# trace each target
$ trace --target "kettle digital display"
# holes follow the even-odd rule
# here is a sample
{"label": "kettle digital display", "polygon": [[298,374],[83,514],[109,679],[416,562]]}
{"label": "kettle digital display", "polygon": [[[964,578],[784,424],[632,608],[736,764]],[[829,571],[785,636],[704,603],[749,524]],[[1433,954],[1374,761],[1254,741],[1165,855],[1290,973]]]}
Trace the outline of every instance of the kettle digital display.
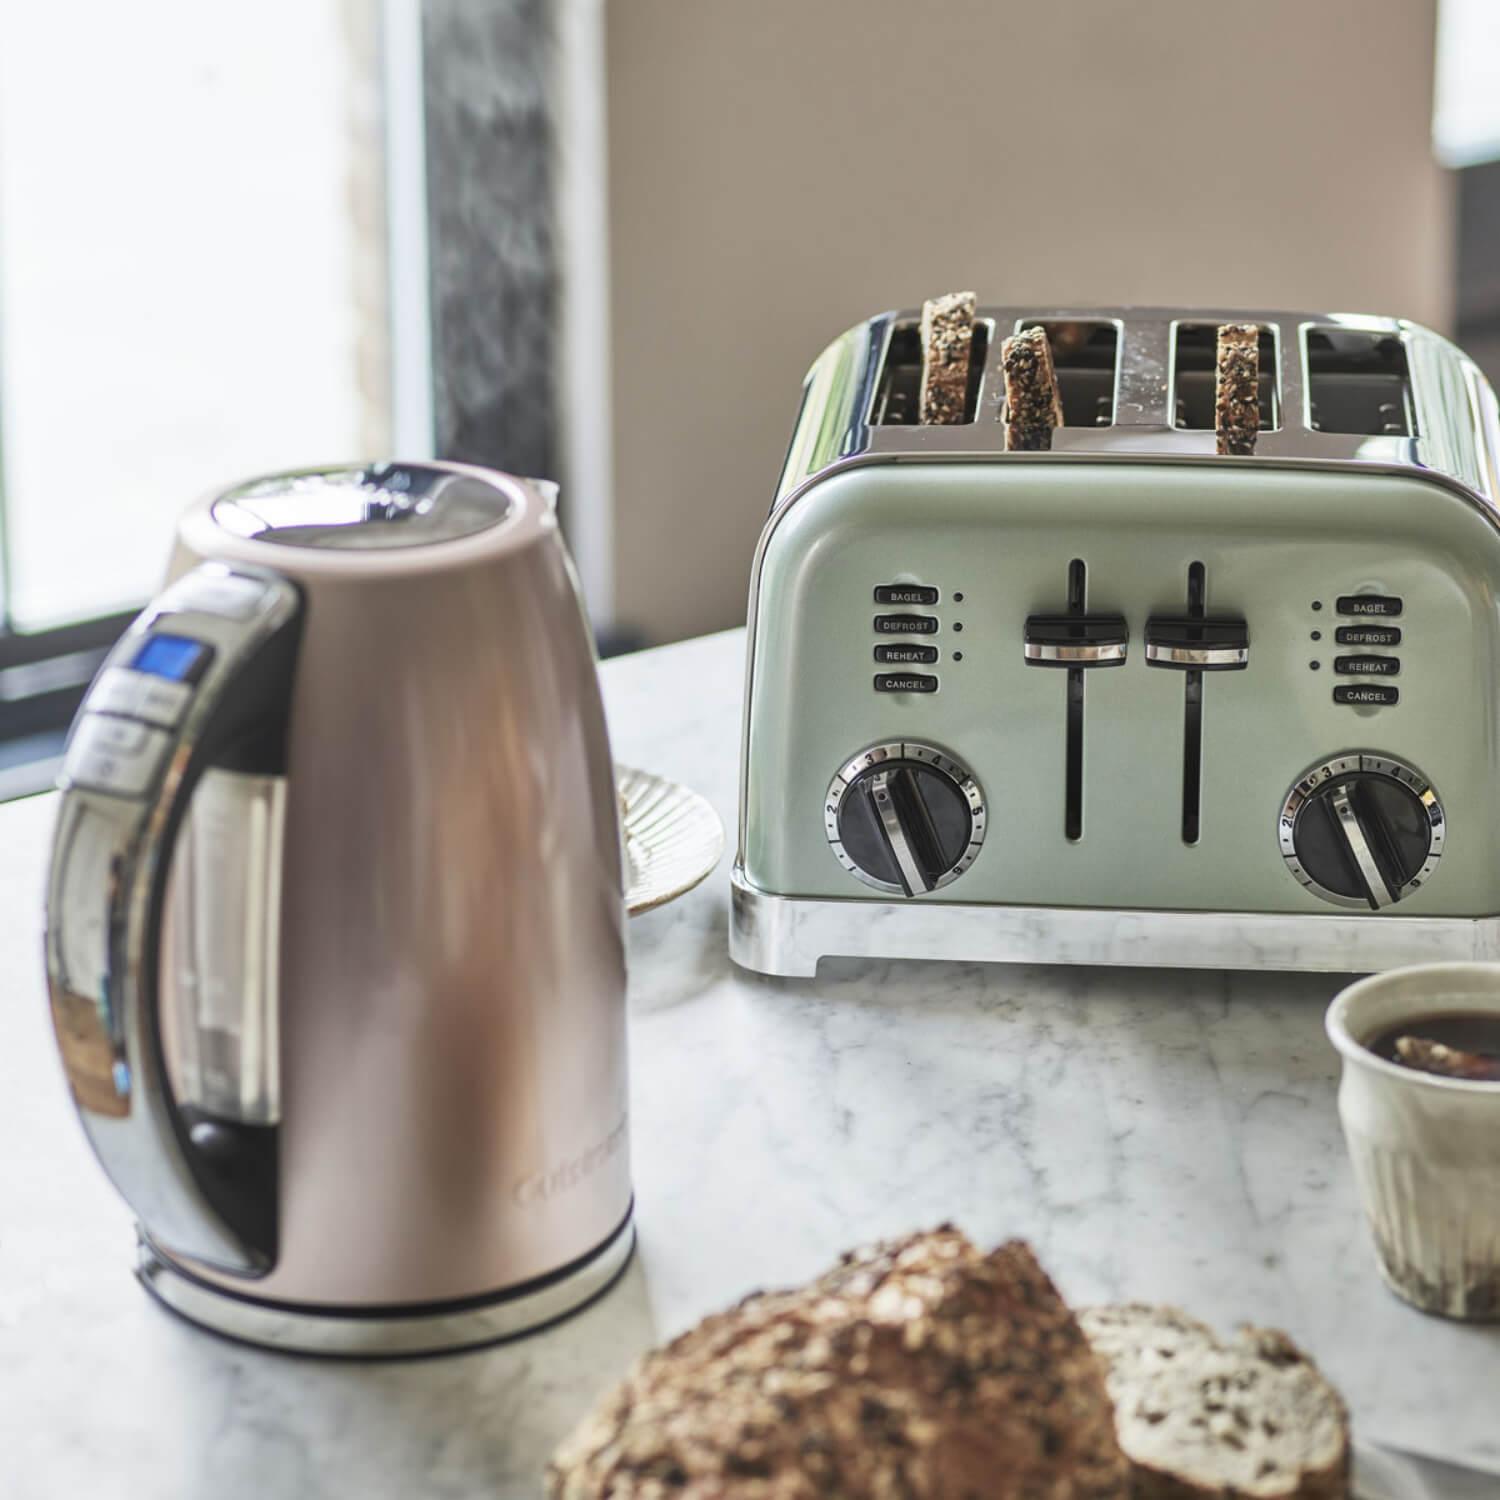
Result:
{"label": "kettle digital display", "polygon": [[273,476],[203,502],[182,520],[175,581],[143,611],[110,653],[81,706],[66,751],[48,891],[46,950],[54,1028],[78,1112],[101,1163],[140,1221],[140,1278],[161,1300],[194,1320],[258,1343],[332,1354],[429,1352],[513,1336],[591,1300],[619,1275],[633,1246],[626,1119],[622,865],[612,767],[589,635],[547,487],[452,464],[393,465]]}

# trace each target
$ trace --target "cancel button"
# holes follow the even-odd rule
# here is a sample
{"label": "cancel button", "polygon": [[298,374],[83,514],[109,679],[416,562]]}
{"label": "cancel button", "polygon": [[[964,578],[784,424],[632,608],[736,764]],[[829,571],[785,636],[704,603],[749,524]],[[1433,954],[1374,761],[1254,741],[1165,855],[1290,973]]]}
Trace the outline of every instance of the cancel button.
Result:
{"label": "cancel button", "polygon": [[1335,672],[1339,675],[1373,677],[1398,675],[1400,671],[1400,658],[1391,656],[1343,655],[1335,657],[1334,664]]}

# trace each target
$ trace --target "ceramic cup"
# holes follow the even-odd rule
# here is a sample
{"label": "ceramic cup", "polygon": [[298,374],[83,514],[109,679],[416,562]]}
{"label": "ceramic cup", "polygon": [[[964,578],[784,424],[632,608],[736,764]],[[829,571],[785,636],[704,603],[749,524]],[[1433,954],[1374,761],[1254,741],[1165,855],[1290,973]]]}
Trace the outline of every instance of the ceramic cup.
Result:
{"label": "ceramic cup", "polygon": [[1337,1104],[1363,1207],[1374,1236],[1382,1273],[1388,1285],[1403,1299],[1425,1312],[1469,1320],[1500,1320],[1500,1083],[1457,1080],[1410,1069],[1377,1057],[1364,1044],[1396,1024],[1441,1012],[1467,1011],[1500,1014],[1500,964],[1454,963],[1413,966],[1372,976],[1345,988],[1326,1013],[1326,1033],[1344,1060]]}

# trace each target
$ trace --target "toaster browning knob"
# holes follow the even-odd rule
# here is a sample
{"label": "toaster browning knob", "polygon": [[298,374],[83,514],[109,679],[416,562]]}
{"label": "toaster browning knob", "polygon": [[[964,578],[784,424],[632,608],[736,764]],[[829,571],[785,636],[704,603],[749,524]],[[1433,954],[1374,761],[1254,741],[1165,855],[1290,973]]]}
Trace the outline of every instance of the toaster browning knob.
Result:
{"label": "toaster browning knob", "polygon": [[825,804],[825,824],[831,848],[845,869],[867,884],[895,895],[914,896],[942,888],[969,868],[983,843],[986,818],[984,803],[976,781],[964,767],[932,747],[907,741],[873,747],[847,763],[833,780]]}
{"label": "toaster browning knob", "polygon": [[1279,820],[1282,854],[1293,874],[1314,893],[1335,904],[1379,910],[1411,895],[1432,876],[1446,836],[1443,810],[1434,790],[1416,770],[1388,757],[1371,754],[1350,754],[1319,764],[1299,779],[1288,795]]}

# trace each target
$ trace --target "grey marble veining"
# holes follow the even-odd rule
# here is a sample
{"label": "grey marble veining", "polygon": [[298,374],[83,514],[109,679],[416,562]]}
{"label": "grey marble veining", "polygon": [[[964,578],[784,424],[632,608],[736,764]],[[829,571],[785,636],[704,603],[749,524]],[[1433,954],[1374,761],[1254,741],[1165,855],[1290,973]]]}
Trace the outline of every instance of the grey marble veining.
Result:
{"label": "grey marble veining", "polygon": [[[152,1305],[130,1280],[131,1225],[87,1154],[52,1054],[35,936],[50,798],[0,809],[0,1132],[0,1493],[12,1500],[87,1494],[91,1500],[271,1500],[353,1496],[534,1497],[550,1446],[639,1350],[755,1287],[809,1276],[852,1242],[953,1218],[981,1240],[1027,1235],[1071,1299],[1166,1298],[1224,1326],[1245,1318],[1284,1326],[1310,1348],[1345,1391],[1363,1435],[1500,1467],[1500,1331],[1427,1320],[1380,1286],[1333,1112],[1336,1062],[1320,1023],[1338,977],[833,961],[812,981],[769,981],[732,971],[726,959],[727,862],[703,888],[632,925],[632,1095],[641,1251],[621,1285],[587,1313],[530,1340],[477,1354],[388,1365],[337,1365],[264,1354],[193,1331]],[[733,827],[742,638],[737,632],[610,662],[603,668],[617,757],[697,786]]]}

